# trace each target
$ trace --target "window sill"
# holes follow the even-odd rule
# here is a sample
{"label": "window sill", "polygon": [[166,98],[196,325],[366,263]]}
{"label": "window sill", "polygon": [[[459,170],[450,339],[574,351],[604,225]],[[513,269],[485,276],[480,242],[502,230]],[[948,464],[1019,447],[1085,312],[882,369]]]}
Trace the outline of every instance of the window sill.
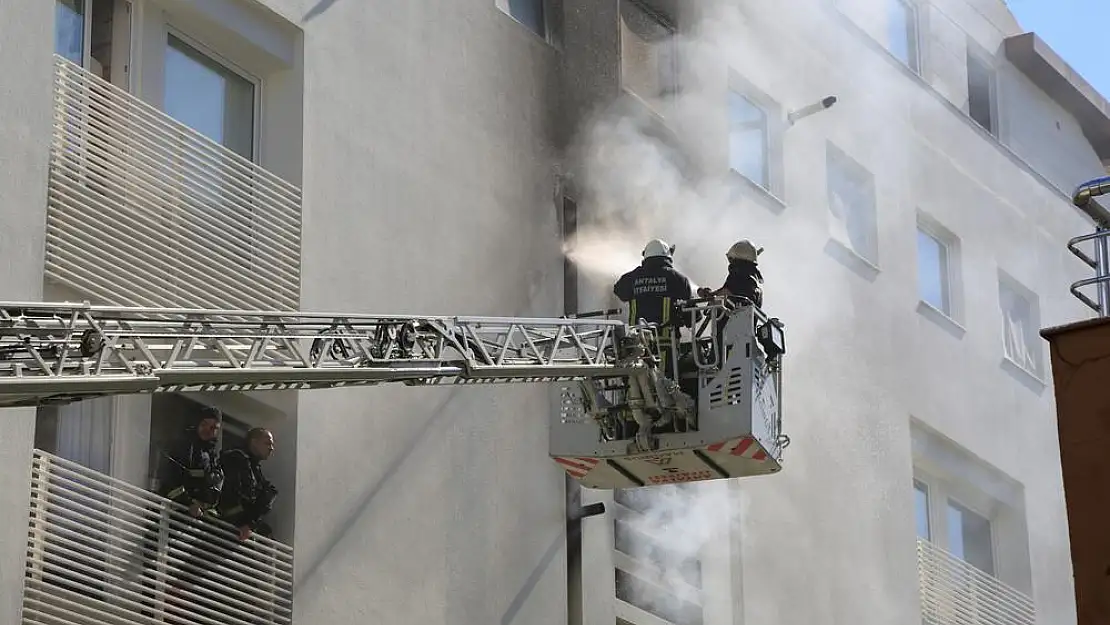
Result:
{"label": "window sill", "polygon": [[736,199],[737,193],[747,196],[748,195],[741,190],[746,188],[758,195],[757,200],[766,205],[777,213],[782,211],[787,207],[786,202],[773,192],[765,187],[754,181],[738,171],[730,168],[728,175],[733,184],[733,199]]}
{"label": "window sill", "polygon": [[1039,375],[1031,371],[1008,356],[1004,355],[1000,364],[1011,376],[1035,393],[1041,393],[1047,386],[1046,381]]}
{"label": "window sill", "polygon": [[949,315],[927,302],[919,299],[917,307],[917,312],[938,325],[957,339],[961,339],[966,333],[966,329],[959,323]]}
{"label": "window sill", "polygon": [[825,252],[846,267],[869,282],[873,282],[881,272],[880,267],[857,252],[849,245],[834,237],[830,237],[825,247]]}

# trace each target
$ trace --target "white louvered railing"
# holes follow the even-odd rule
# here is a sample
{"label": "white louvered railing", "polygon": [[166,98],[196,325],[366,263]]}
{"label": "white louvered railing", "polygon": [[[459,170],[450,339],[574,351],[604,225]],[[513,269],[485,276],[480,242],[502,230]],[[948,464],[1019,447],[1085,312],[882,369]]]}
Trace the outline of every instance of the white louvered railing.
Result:
{"label": "white louvered railing", "polygon": [[[42,451],[35,450],[31,478],[32,491],[22,625],[110,625],[164,623],[207,625],[288,624],[292,622],[292,549],[287,545],[255,535],[240,543],[229,525],[218,521],[197,521],[188,516],[184,508],[146,491]],[[181,570],[183,563],[193,563],[201,571],[189,576]]]}
{"label": "white louvered railing", "polygon": [[299,309],[301,242],[301,190],[119,88],[63,58],[55,56],[53,136],[50,163],[46,239],[46,278],[98,302],[115,305],[294,310]]}
{"label": "white louvered railing", "polygon": [[923,622],[933,625],[1034,625],[1036,621],[1035,607],[1031,598],[926,540],[918,538],[918,566]]}

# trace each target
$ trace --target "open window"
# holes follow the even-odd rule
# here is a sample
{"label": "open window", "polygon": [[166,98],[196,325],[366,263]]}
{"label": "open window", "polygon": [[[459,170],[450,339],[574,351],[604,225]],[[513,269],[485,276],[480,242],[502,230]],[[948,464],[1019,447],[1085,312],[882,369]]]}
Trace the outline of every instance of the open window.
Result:
{"label": "open window", "polygon": [[132,7],[130,0],[55,0],[55,53],[119,87],[130,90]]}
{"label": "open window", "polygon": [[656,114],[665,116],[669,105],[678,88],[678,58],[674,36],[674,26],[657,11],[639,0],[620,0],[621,86],[628,92],[638,97]]}
{"label": "open window", "polygon": [[[564,252],[563,261],[563,315],[572,315],[579,312],[578,274],[577,265]],[[573,245],[577,232],[578,220],[578,212],[577,201],[566,195],[563,199],[561,214],[562,241],[563,246]]]}
{"label": "open window", "polygon": [[677,513],[690,504],[690,498],[695,496],[694,489],[676,484],[649,489],[617,490],[613,493],[615,507],[613,531],[615,590],[619,614],[637,623],[642,612],[670,623],[689,625],[702,625],[704,617],[700,595],[702,587],[702,562],[699,553],[690,553],[689,540],[672,540],[676,532],[681,532],[682,521]]}
{"label": "open window", "polygon": [[1036,294],[1007,273],[999,271],[998,292],[1002,326],[1003,353],[1006,361],[1042,380],[1045,373],[1042,342],[1039,336],[1040,320],[1039,302]]}
{"label": "open window", "polygon": [[846,247],[860,257],[873,265],[878,266],[877,202],[874,175],[837,146],[828,141],[826,148],[827,184],[827,195],[831,217],[831,235],[833,240]]}
{"label": "open window", "polygon": [[988,54],[969,39],[966,57],[966,63],[968,98],[967,111],[972,120],[993,136],[997,137],[999,132],[998,124],[997,85],[996,69]]}

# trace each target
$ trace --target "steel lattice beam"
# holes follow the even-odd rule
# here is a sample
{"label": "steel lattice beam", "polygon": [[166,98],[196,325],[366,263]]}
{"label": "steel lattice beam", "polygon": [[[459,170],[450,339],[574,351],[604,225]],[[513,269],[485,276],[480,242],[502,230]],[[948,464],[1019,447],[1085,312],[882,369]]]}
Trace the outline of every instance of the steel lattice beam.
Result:
{"label": "steel lattice beam", "polygon": [[294,390],[400,382],[415,385],[454,384],[535,383],[627,375],[646,365],[638,359],[618,360],[618,339],[636,331],[617,321],[532,318],[387,316],[319,313],[102,307],[83,304],[0,302],[0,407],[63,402],[109,394],[143,392]]}

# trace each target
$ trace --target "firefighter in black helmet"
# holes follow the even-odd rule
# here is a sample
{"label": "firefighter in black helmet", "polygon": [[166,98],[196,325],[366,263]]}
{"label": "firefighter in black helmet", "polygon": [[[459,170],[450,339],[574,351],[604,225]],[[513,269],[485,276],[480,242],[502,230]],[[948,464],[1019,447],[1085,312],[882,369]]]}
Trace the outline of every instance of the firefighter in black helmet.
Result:
{"label": "firefighter in black helmet", "polygon": [[195,425],[187,430],[163,455],[159,473],[159,494],[189,508],[189,513],[194,517],[199,517],[203,512],[214,508],[218,500],[224,477],[218,461],[217,442],[223,413],[216,407],[204,407],[196,413]]}
{"label": "firefighter in black helmet", "polygon": [[732,245],[725,255],[729,263],[727,276],[724,285],[715,291],[708,288],[699,289],[699,297],[710,297],[723,295],[734,301],[740,298],[747,299],[758,308],[762,308],[763,301],[762,296],[763,277],[758,266],[758,256],[763,252],[763,248],[756,248],[749,240],[743,239]]}
{"label": "firefighter in black helmet", "polygon": [[658,239],[648,242],[642,252],[643,258],[641,265],[621,276],[614,285],[613,292],[621,301],[629,304],[629,324],[636,324],[641,320],[660,325],[660,341],[661,369],[665,375],[672,376],[673,352],[677,339],[677,329],[689,323],[679,311],[680,302],[692,299],[693,295],[690,280],[673,266],[674,246]]}

